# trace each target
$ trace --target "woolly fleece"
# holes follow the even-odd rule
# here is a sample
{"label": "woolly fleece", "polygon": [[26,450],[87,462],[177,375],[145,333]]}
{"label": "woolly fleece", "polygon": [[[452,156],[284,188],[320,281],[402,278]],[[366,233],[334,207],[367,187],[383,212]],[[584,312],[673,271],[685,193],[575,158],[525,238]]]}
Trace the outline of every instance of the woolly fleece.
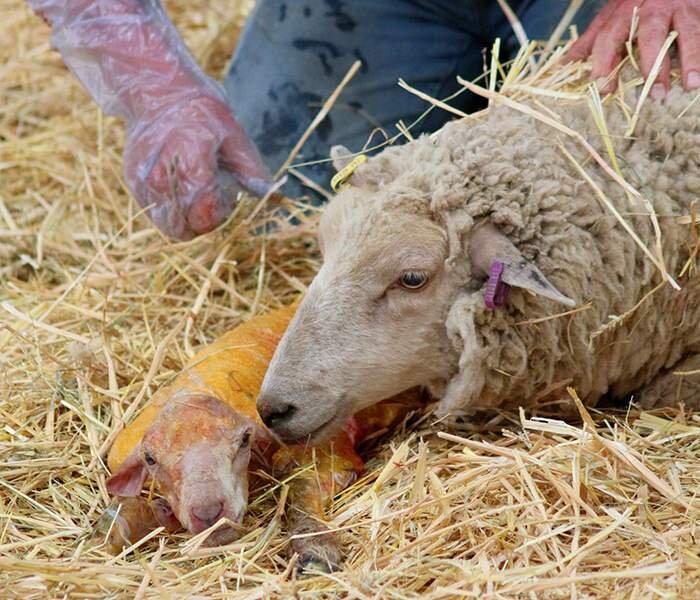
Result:
{"label": "woolly fleece", "polygon": [[[446,124],[438,133],[384,151],[364,164],[355,176],[373,204],[386,212],[407,211],[428,216],[447,230],[450,247],[447,268],[464,270],[469,281],[468,235],[475,223],[488,218],[540,269],[561,292],[591,309],[533,324],[521,323],[561,313],[565,307],[521,290],[512,290],[506,310],[492,311],[485,308],[482,295],[465,286],[445,317],[449,338],[460,358],[458,370],[448,382],[434,390],[441,399],[441,412],[468,413],[476,409],[543,402],[572,384],[591,406],[607,393],[620,398],[638,389],[637,399],[644,407],[684,401],[690,405],[700,405],[692,380],[671,375],[700,350],[700,297],[695,265],[679,281],[683,289],[679,292],[666,285],[644,299],[661,281],[660,274],[561,151],[564,145],[611,200],[650,249],[655,248],[654,228],[643,201],[629,197],[577,142],[545,124],[502,105],[492,109],[486,120],[463,119]],[[700,103],[695,104],[682,118],[676,118],[690,103],[693,97],[674,87],[664,102],[646,100],[633,139],[623,137],[629,123],[616,99],[606,100],[606,121],[624,177],[652,203],[661,223],[663,252],[669,272],[677,277],[698,239],[691,226],[679,224],[676,217],[688,214],[700,195]],[[609,161],[600,136],[586,104],[558,101],[547,104],[567,126],[579,132]],[[627,104],[635,106],[635,92],[628,92]],[[626,315],[614,325],[609,324],[612,315]]]}

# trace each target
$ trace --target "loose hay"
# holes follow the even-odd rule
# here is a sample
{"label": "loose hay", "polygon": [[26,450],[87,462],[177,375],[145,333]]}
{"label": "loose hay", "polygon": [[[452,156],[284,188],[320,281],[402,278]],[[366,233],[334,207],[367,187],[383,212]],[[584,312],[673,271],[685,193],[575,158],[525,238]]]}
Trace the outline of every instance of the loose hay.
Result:
{"label": "loose hay", "polygon": [[[47,29],[20,0],[9,0],[0,9],[0,326],[0,587],[2,597],[235,597],[346,596],[351,597],[696,598],[700,575],[696,521],[700,504],[700,418],[681,409],[650,414],[637,411],[582,413],[580,423],[501,413],[462,431],[443,433],[429,413],[416,417],[390,441],[374,442],[367,476],[335,499],[330,523],[343,537],[348,557],[342,572],[297,580],[285,554],[287,542],[280,524],[285,485],[271,481],[259,491],[244,525],[248,533],[226,549],[200,548],[185,536],[155,536],[115,558],[90,545],[90,528],[107,503],[103,458],[111,432],[183,364],[194,346],[206,342],[252,314],[290,301],[309,282],[320,261],[313,235],[317,216],[288,203],[295,225],[247,201],[222,230],[189,243],[173,244],[153,229],[126,192],[121,177],[122,128],[114,120],[102,117],[47,46]],[[248,4],[172,0],[167,7],[208,72],[220,77]],[[493,62],[516,96],[586,94],[585,87],[566,87],[582,74],[579,66],[528,77],[534,48],[526,48],[509,69]],[[271,222],[274,232],[259,234]]]}

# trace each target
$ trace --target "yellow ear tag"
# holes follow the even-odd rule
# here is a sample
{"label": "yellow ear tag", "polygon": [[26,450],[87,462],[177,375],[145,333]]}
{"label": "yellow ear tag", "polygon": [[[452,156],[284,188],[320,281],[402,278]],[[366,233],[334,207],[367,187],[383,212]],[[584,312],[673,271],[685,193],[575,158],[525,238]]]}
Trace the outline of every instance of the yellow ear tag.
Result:
{"label": "yellow ear tag", "polygon": [[337,192],[345,186],[346,182],[359,166],[367,161],[366,155],[362,154],[357,156],[347,165],[335,174],[331,180],[331,187],[334,192]]}

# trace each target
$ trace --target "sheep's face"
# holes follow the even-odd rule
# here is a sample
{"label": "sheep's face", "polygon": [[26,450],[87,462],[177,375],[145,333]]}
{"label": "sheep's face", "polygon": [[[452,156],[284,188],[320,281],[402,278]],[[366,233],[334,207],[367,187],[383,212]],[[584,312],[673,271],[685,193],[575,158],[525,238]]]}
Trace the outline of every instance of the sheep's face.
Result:
{"label": "sheep's face", "polygon": [[258,401],[258,409],[265,423],[286,441],[295,441],[310,435],[313,441],[329,436],[358,410],[411,387],[445,377],[454,365],[448,353],[443,319],[457,287],[444,267],[447,254],[447,237],[443,229],[419,211],[394,209],[388,212],[359,191],[344,194],[330,203],[323,216],[320,232],[324,263],[281,342],[267,372]]}
{"label": "sheep's face", "polygon": [[[214,397],[194,396],[172,401],[165,406],[152,425],[145,433],[142,440],[108,481],[107,486],[111,493],[122,496],[138,496],[146,478],[150,477],[167,500],[180,523],[193,533],[204,531],[224,517],[233,523],[239,523],[243,518],[247,506],[248,490],[248,468],[254,424]],[[207,545],[222,545],[236,538],[236,529],[225,524],[212,532],[206,540]]]}

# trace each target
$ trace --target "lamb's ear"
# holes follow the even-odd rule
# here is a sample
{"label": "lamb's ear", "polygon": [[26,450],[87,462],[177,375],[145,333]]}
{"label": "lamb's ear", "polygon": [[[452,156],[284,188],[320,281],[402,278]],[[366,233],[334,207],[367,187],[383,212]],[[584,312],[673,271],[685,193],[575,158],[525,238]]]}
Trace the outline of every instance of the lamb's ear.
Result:
{"label": "lamb's ear", "polygon": [[124,496],[138,496],[141,491],[147,475],[147,469],[142,456],[142,448],[140,442],[136,447],[127,457],[114,474],[108,478],[106,485],[108,492],[113,495]]}
{"label": "lamb's ear", "polygon": [[502,280],[511,286],[528,290],[534,293],[551,299],[571,307],[575,306],[575,301],[559,292],[536,266],[525,259],[515,246],[495,226],[487,222],[476,226],[471,234],[469,246],[470,257],[475,272],[481,275],[489,275],[493,261],[500,261],[503,265]]}
{"label": "lamb's ear", "polygon": [[336,171],[340,171],[352,161],[353,156],[349,149],[341,145],[335,145],[331,147],[330,154],[333,164],[333,166]]}

